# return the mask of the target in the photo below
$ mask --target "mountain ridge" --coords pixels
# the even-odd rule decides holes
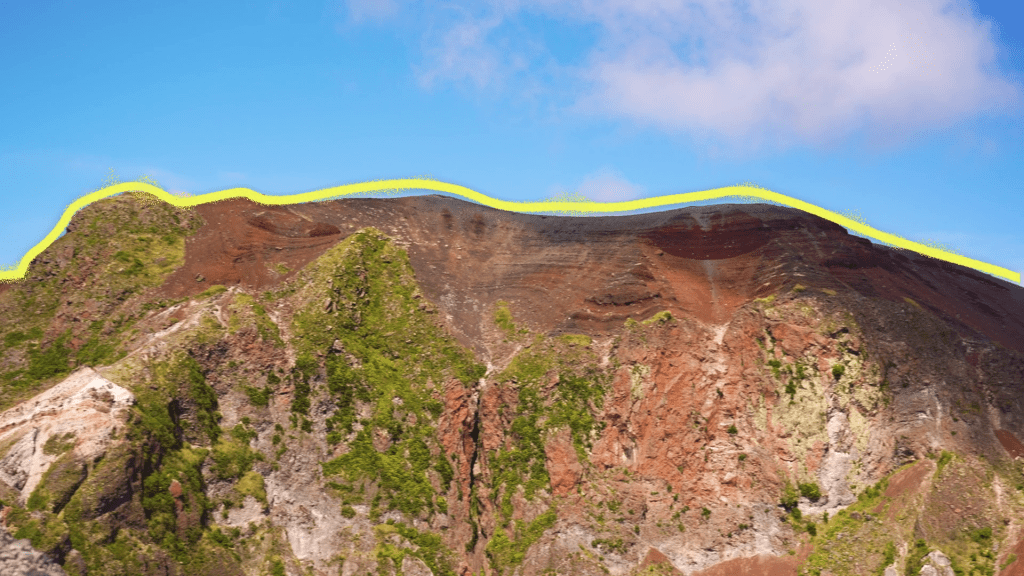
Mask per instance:
[[[5,318],[1,408],[21,405],[84,366],[135,395],[121,434],[100,460],[82,457],[80,437],[63,457],[84,475],[78,484],[41,480],[44,492],[1,497],[6,525],[76,573],[363,574],[490,574],[779,573],[861,574],[915,563],[934,549],[958,568],[1024,570],[1008,560],[1024,537],[1016,520],[1024,506],[1020,437],[1024,437],[1024,289],[964,267],[871,244],[833,223],[793,209],[748,204],[698,207],[638,215],[576,218],[505,212],[442,196],[344,200],[271,207],[236,198],[185,210],[125,197],[96,202],[74,215],[66,235],[35,259],[24,282],[0,287],[0,312]],[[24,459],[3,446],[14,438],[0,431],[0,466],[20,470]],[[50,438],[39,431],[28,447],[41,451]],[[949,518],[944,507],[970,511]]]

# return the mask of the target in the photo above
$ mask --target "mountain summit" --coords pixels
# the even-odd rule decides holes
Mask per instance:
[[[442,196],[338,200],[273,208],[238,199],[182,209],[129,193],[89,205],[74,216],[65,235],[34,260],[25,280],[0,286],[0,520],[15,538],[25,538],[71,575],[587,575],[1024,574],[1024,391],[1024,288],[971,269],[869,242],[826,220],[790,208],[753,204],[694,207],[631,216],[559,217],[506,212]]]

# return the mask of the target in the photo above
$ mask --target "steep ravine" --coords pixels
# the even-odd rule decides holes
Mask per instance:
[[[58,561],[69,574],[363,575],[742,574],[914,574],[926,564],[967,574],[1017,573],[1024,506],[1024,389],[1022,289],[975,273],[862,243],[829,223],[787,209],[726,206],[617,218],[572,219],[502,213],[439,197],[346,201],[273,208],[232,201],[181,212],[126,196],[98,203],[75,216],[70,232],[34,263],[27,281],[0,289],[1,336],[0,516],[8,530]],[[951,298],[969,292],[976,296],[951,309]],[[172,265],[147,268],[150,257]]]

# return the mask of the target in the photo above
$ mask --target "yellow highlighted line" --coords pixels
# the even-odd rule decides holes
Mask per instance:
[[[91,203],[113,195],[133,191],[144,192],[175,206],[185,208],[238,197],[243,197],[263,205],[285,205],[316,201],[361,193],[421,189],[454,194],[496,209],[528,213],[535,212],[561,212],[578,213],[601,212],[626,212],[640,209],[707,200],[730,196],[755,197],[799,209],[828,220],[864,235],[894,246],[982,271],[1020,284],[1020,273],[886,233],[844,216],[788,196],[760,188],[747,186],[731,186],[706,191],[676,194],[623,202],[601,203],[590,201],[558,201],[514,202],[495,199],[465,187],[429,179],[394,179],[344,185],[310,192],[284,196],[270,196],[245,188],[234,188],[196,196],[178,197],[146,182],[131,182],[112,185],[82,197],[68,207],[60,220],[46,237],[26,253],[17,267],[12,270],[0,271],[0,281],[12,281],[24,278],[33,259],[58,239],[76,212]]]

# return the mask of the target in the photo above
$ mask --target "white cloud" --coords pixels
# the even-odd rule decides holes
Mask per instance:
[[[531,84],[541,71],[557,79],[545,87],[552,93],[572,89],[575,112],[630,119],[636,123],[743,150],[808,144],[825,148],[836,146],[861,129],[876,148],[899,146],[930,131],[941,130],[978,113],[1020,111],[1022,84],[992,68],[1000,47],[995,43],[993,23],[970,13],[961,0],[781,0],[749,0],[745,9],[728,0],[489,0],[445,4],[455,9],[434,15],[424,39],[426,63],[417,70],[422,83],[429,87],[440,81],[470,81],[479,89],[503,90],[514,81]],[[599,34],[583,66],[573,67],[557,62],[535,31],[521,25],[519,15],[538,13],[569,26],[596,25]]]
[[[641,197],[644,193],[644,188],[630,182],[619,172],[609,168],[603,168],[584,177],[581,183],[575,192],[588,199],[598,202],[615,202],[631,200]]]
[[[506,74],[502,69],[504,65],[496,47],[489,45],[487,38],[488,34],[501,23],[501,18],[494,17],[483,20],[469,20],[457,23],[445,31],[442,37],[425,42],[425,53],[431,64],[418,70],[419,81],[425,88],[432,88],[438,80],[462,81],[469,80],[479,89],[488,88],[501,83]]]

